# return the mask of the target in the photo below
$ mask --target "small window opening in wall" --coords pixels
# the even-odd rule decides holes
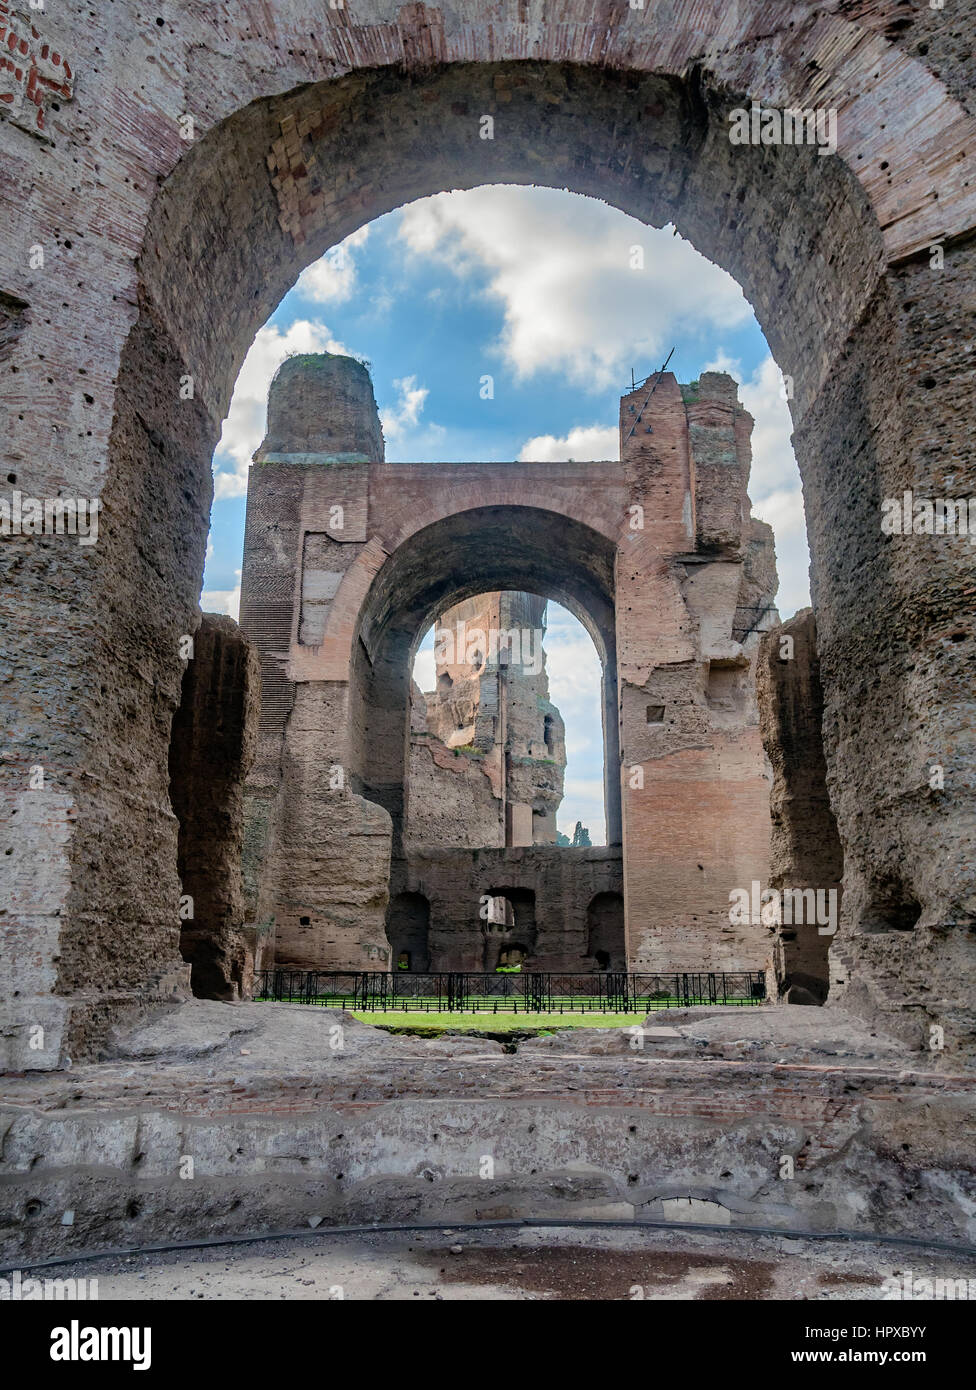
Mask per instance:
[[[471,668],[474,673],[478,673],[480,670],[484,662],[484,656],[480,651],[476,650],[472,655]]]
[[[744,696],[740,669],[733,667],[724,667],[712,662],[709,668],[706,693],[709,706],[732,711],[741,706]]]
[[[599,970],[604,971],[609,970],[610,961],[610,957],[608,952],[604,950],[597,950],[595,954],[595,959]]]
[[[26,324],[28,306],[26,302],[11,294],[0,290],[0,363],[12,354],[16,341]]]
[[[500,950],[497,969],[502,970],[513,970],[520,969],[526,957],[526,951],[521,946],[510,946]]]
[[[447,672],[442,672],[437,681],[437,691],[439,695],[444,696],[448,695],[453,689],[453,680]]]
[[[554,748],[553,717],[547,714],[544,719],[544,740],[547,750],[551,753]]]
[[[310,926],[311,920],[309,916],[301,916],[299,920],[301,926]]]
[[[647,724],[662,724],[664,721],[665,707],[660,705],[648,705],[646,711]]]
[[[407,951],[401,951],[398,956],[397,961],[397,967],[398,971],[410,971],[410,953]]]
[[[510,901],[504,895],[492,895],[489,899],[487,914],[487,923],[489,928],[494,925],[503,930],[513,925],[515,921],[514,910]]]

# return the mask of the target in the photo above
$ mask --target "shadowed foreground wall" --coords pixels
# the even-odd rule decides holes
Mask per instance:
[[[822,734],[823,703],[813,610],[805,609],[763,637],[757,669],[757,684],[763,742],[773,770],[771,801],[772,829],[769,886],[775,890],[811,888],[840,895],[844,858],[828,793]],[[776,986],[779,996],[789,1002],[820,1003],[828,996],[828,955],[831,939],[814,923],[781,923],[773,929]],[[838,984],[845,972],[839,969]]]
[[[245,932],[241,876],[243,836],[244,781],[254,759],[259,698],[259,669],[257,653],[232,618],[207,613],[193,639],[193,652],[183,679],[181,703],[174,720],[170,757],[170,796],[179,824],[178,863],[182,889],[180,951],[189,966],[192,994],[203,998],[232,999],[250,995],[255,965],[253,933]]]

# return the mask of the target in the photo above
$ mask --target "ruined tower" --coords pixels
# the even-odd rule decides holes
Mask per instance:
[[[778,583],[771,527],[752,516],[748,493],[753,419],[740,403],[735,381],[725,373],[708,372],[692,383],[680,384],[672,373],[657,374],[620,399],[620,465],[627,483],[629,518],[618,555],[616,599],[625,775],[623,801],[628,952],[631,969],[694,968],[693,961],[707,959],[713,969],[738,970],[748,960],[770,967],[771,929],[730,912],[730,894],[768,881],[771,772],[761,744],[756,689],[756,666],[762,632],[779,621],[774,599]]]
[[[537,595],[507,591],[482,594],[452,607],[435,619],[435,689],[422,694],[414,688],[407,843],[476,848],[556,844],[556,814],[562,798],[565,763],[565,731],[560,713],[550,700],[543,644],[546,600]]]

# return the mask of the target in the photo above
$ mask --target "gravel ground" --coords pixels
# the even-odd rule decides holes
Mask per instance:
[[[192,1299],[381,1300],[427,1299],[473,1301],[550,1300],[818,1300],[883,1298],[882,1280],[909,1268],[918,1277],[976,1278],[976,1263],[868,1244],[849,1245],[765,1237],[552,1228],[471,1232],[446,1228],[441,1231],[397,1234],[321,1235],[192,1251],[101,1259],[37,1272],[52,1277],[97,1279],[99,1298],[144,1301]]]

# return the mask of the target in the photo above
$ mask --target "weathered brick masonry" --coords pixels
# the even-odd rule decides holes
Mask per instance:
[[[411,733],[406,842],[472,848],[557,842],[556,814],[562,798],[566,755],[564,721],[550,699],[544,645],[546,599],[539,595],[498,592],[476,596],[435,617],[435,689],[429,692],[411,691]]]
[[[626,956],[623,919],[621,850],[618,846],[575,850],[540,844],[529,848],[473,850],[413,847],[403,862],[394,863],[390,882],[394,910],[404,894],[421,898],[429,905],[428,968],[472,971],[495,970],[501,951],[514,946],[525,952],[525,968],[546,971],[592,972],[604,965],[623,970]],[[484,897],[505,896],[513,905],[513,922],[480,920],[479,904]],[[604,936],[597,935],[600,904],[606,899],[618,909]],[[597,960],[596,950],[607,950],[608,961]]]

